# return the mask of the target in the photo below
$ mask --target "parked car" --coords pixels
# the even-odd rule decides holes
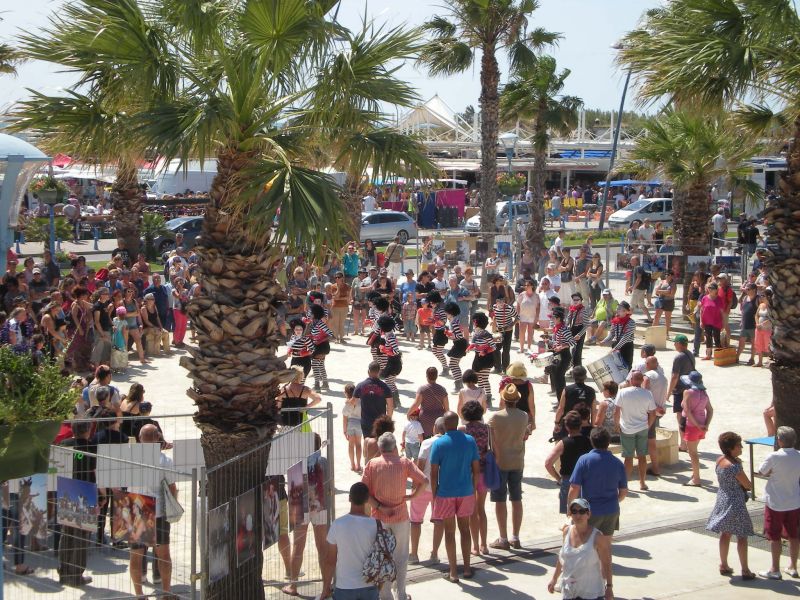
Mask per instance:
[[[528,203],[524,201],[503,201],[496,204],[496,213],[495,226],[498,231],[504,231],[508,229],[509,209],[510,204],[512,208],[514,221],[520,219],[526,225],[530,220],[529,207]],[[482,232],[480,214],[477,214],[467,220],[464,228],[466,233],[475,234]]]
[[[405,244],[410,239],[416,238],[418,234],[416,222],[406,213],[398,211],[374,211],[372,212],[362,212],[362,219],[360,233],[360,240],[371,239],[375,242],[385,242],[392,241],[395,236],[399,237],[401,242]]]
[[[177,233],[183,233],[184,237],[183,245],[186,249],[192,247],[196,244],[196,239],[202,230],[203,220],[203,216],[192,216],[172,219],[166,222],[166,226],[169,232],[155,238],[154,241],[154,247],[160,254],[172,250],[175,246],[175,241]]]
[[[669,227],[672,225],[673,215],[673,198],[650,198],[638,200],[619,210],[614,212],[609,216],[608,223],[609,227],[629,228],[633,221],[643,222],[645,219],[649,219],[652,223],[660,222]]]

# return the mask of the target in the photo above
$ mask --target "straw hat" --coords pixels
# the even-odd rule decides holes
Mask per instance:
[[[501,399],[505,402],[511,403],[515,403],[519,401],[521,396],[516,386],[512,383],[505,386],[500,393]]]
[[[506,375],[513,378],[518,378],[522,379],[527,378],[527,371],[525,365],[520,361],[516,361],[511,363],[510,363],[506,370]]]

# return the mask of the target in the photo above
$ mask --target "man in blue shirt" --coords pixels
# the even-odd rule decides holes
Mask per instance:
[[[594,428],[589,436],[593,450],[579,458],[571,476],[567,506],[575,499],[582,496],[590,503],[592,510],[589,524],[600,530],[603,535],[612,536],[619,527],[620,503],[626,496],[628,491],[626,472],[623,463],[608,450],[610,442],[610,433],[604,428]]]
[[[416,302],[416,295],[417,283],[414,279],[414,271],[410,269],[405,273],[406,277],[406,280],[398,285],[401,293],[401,302],[405,302],[406,298],[410,294],[413,301]]]
[[[153,274],[152,281],[152,285],[148,287],[143,291],[143,295],[151,293],[154,295],[156,309],[163,328],[168,330],[168,324],[171,320],[170,311],[170,294],[166,287],[162,285],[162,279],[160,274]]]
[[[351,241],[347,245],[345,249],[343,249],[342,268],[347,282],[352,281],[357,275],[360,264],[360,260],[358,255],[355,251],[356,246],[355,242]]]
[[[456,521],[460,534],[461,549],[464,565],[463,577],[470,580],[474,575],[474,570],[470,566],[471,541],[469,523],[475,508],[475,490],[480,476],[479,455],[477,445],[473,437],[457,430],[459,419],[456,413],[449,411],[443,416],[447,432],[433,443],[430,456],[431,472],[430,483],[433,502],[432,521],[443,520],[445,545],[449,564],[448,581],[458,582],[458,572],[455,537]]]

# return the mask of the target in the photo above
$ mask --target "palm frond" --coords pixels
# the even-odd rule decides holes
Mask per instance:
[[[772,107],[762,104],[739,105],[734,112],[735,122],[742,127],[752,132],[757,135],[780,136],[785,135],[792,121],[791,116],[785,111],[775,111]]]
[[[427,43],[420,53],[417,63],[426,67],[432,76],[451,75],[466,71],[473,64],[474,56],[473,48],[467,43],[456,37],[438,37]]]
[[[11,46],[7,44],[0,44],[0,74],[17,75],[16,65],[22,58],[19,52]]]
[[[438,170],[428,156],[423,145],[418,141],[390,127],[383,127],[376,129],[354,133],[342,140],[339,155],[336,160],[335,164],[358,179],[371,167],[373,177],[385,178],[391,175],[406,174],[419,177],[433,176]]]

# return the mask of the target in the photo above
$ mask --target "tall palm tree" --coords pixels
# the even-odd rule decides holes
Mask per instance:
[[[132,131],[133,116],[158,98],[175,94],[178,82],[176,66],[173,60],[162,60],[170,43],[166,29],[156,26],[154,16],[143,11],[136,0],[85,0],[66,5],[50,16],[48,24],[41,32],[20,36],[20,51],[23,57],[54,63],[77,75],[77,82],[63,95],[51,96],[32,90],[30,98],[19,103],[12,114],[15,130],[37,130],[42,133],[44,147],[53,152],[64,152],[83,162],[101,166],[116,165],[116,176],[110,192],[117,240],[135,257],[140,245],[141,210],[144,193],[138,183],[138,164],[145,156],[147,149]]]
[[[500,115],[505,122],[529,121],[533,128],[533,139],[534,161],[532,189],[533,195],[529,208],[530,222],[527,229],[525,245],[532,256],[538,256],[541,249],[545,247],[544,224],[544,196],[549,143],[552,135],[569,133],[577,123],[579,110],[583,102],[580,98],[561,94],[566,79],[570,73],[569,68],[558,72],[555,58],[548,56],[536,57],[533,63],[521,66],[502,90],[500,97]]]
[[[800,213],[800,89],[797,85],[797,74],[800,69],[800,21],[795,3],[790,0],[672,0],[659,9],[646,13],[640,26],[625,37],[619,61],[638,75],[642,99],[649,100],[667,97],[679,101],[698,102],[705,106],[734,107],[743,125],[758,134],[783,124],[788,139],[787,170],[779,178],[780,197],[768,204],[764,213],[769,241],[767,261],[774,293],[772,304],[775,326],[772,341],[774,360],[772,367],[773,395],[778,423],[792,426],[800,432],[800,407],[797,400],[797,390],[800,386],[800,288],[797,284],[800,255],[798,220]]]
[[[480,51],[480,74],[481,94],[479,100],[481,115],[481,151],[480,212],[482,229],[487,232],[495,231],[495,209],[498,193],[496,178],[499,124],[499,103],[500,69],[497,54],[506,51],[510,57],[512,70],[533,62],[538,51],[545,46],[555,43],[561,36],[540,28],[527,31],[529,19],[539,5],[538,0],[446,0],[446,16],[437,15],[423,26],[431,38],[421,54],[420,62],[427,67],[432,75],[450,75],[467,71],[477,60],[477,52]]]

